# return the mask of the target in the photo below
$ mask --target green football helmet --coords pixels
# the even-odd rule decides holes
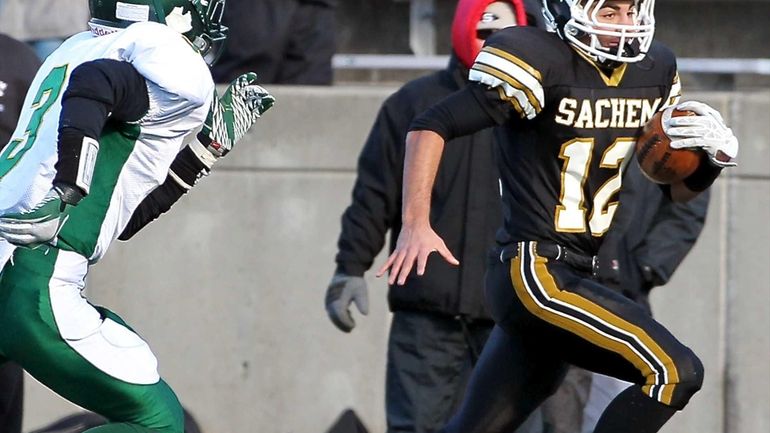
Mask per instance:
[[[224,43],[227,37],[227,28],[221,24],[226,0],[89,0],[91,19],[89,23],[95,32],[108,32],[113,29],[125,28],[136,22],[151,21],[161,23],[173,28],[186,36],[199,51],[209,65],[213,64],[219,57],[224,47]]]

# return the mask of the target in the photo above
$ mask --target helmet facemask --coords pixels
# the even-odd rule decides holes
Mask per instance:
[[[605,6],[606,0],[560,0],[563,4],[559,9],[548,4],[556,2],[545,0],[543,10],[546,21],[551,29],[555,31],[564,39],[599,62],[615,62],[630,63],[642,60],[645,56],[652,42],[655,28],[654,9],[655,0],[637,0],[633,1],[636,12],[633,24],[612,24],[599,22],[598,15],[601,9]],[[618,46],[606,47],[601,44],[599,37],[619,38]],[[568,18],[564,15],[568,6]]]
[[[221,24],[226,0],[192,0],[192,4],[195,9],[200,28],[196,28],[195,23],[193,26],[193,32],[185,34],[199,51],[208,65],[213,65],[221,55],[224,49],[227,36],[228,28]]]

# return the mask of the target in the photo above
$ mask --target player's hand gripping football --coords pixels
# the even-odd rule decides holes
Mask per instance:
[[[64,207],[58,193],[52,189],[36,206],[25,212],[1,215],[0,220],[0,236],[12,244],[25,247],[34,248],[44,244],[56,245],[56,237],[67,218],[62,212]]]
[[[215,96],[206,120],[198,138],[215,157],[221,157],[227,154],[233,147],[246,133],[261,115],[274,105],[275,99],[267,90],[257,84],[257,74],[249,72],[234,79],[221,97]]]
[[[385,263],[377,273],[378,278],[390,270],[390,275],[388,281],[390,285],[395,284],[403,285],[416,263],[416,272],[419,277],[424,274],[428,258],[431,253],[438,252],[449,264],[459,265],[459,261],[451,253],[444,242],[427,223],[420,225],[404,225],[399,235],[396,247]]]
[[[363,277],[348,275],[339,273],[334,275],[327,289],[325,300],[326,309],[330,319],[337,328],[345,332],[350,332],[355,326],[355,321],[352,316],[350,309],[351,304],[354,302],[358,309],[363,315],[367,315],[369,310],[368,292],[366,283]]]
[[[685,116],[673,117],[664,113],[662,120],[663,131],[672,139],[670,146],[675,149],[690,148],[701,148],[709,155],[709,160],[717,167],[728,167],[737,165],[734,161],[738,152],[738,141],[730,128],[726,126],[722,117],[718,111],[703,103],[695,101],[689,101],[678,104],[675,108],[682,111],[692,111],[696,116]]]

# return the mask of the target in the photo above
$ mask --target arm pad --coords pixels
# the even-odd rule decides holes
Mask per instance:
[[[73,70],[66,90],[62,98],[62,107],[59,126],[60,130],[66,128],[73,128],[92,138],[98,138],[108,117],[113,120],[127,122],[136,122],[149,111],[149,97],[145,79],[130,63],[108,59],[99,59],[81,64]]]
[[[130,63],[109,59],[101,59],[81,64],[73,70],[67,89],[62,98],[62,108],[59,121],[58,156],[54,184],[60,191],[68,191],[66,203],[74,205],[88,193],[87,182],[84,187],[83,179],[90,179],[92,173],[83,173],[85,169],[92,168],[97,154],[88,151],[95,146],[87,146],[89,139],[98,140],[108,118],[118,121],[130,122],[139,120],[149,110],[149,98],[145,80]],[[80,160],[85,157],[95,159],[88,163]],[[98,142],[95,147],[98,151]]]

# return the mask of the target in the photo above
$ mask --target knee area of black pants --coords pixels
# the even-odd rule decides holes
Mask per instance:
[[[679,410],[683,409],[687,404],[692,396],[701,389],[705,375],[703,364],[695,354],[690,351],[687,357],[677,362],[677,370],[679,375],[679,379],[673,396],[670,405]]]

